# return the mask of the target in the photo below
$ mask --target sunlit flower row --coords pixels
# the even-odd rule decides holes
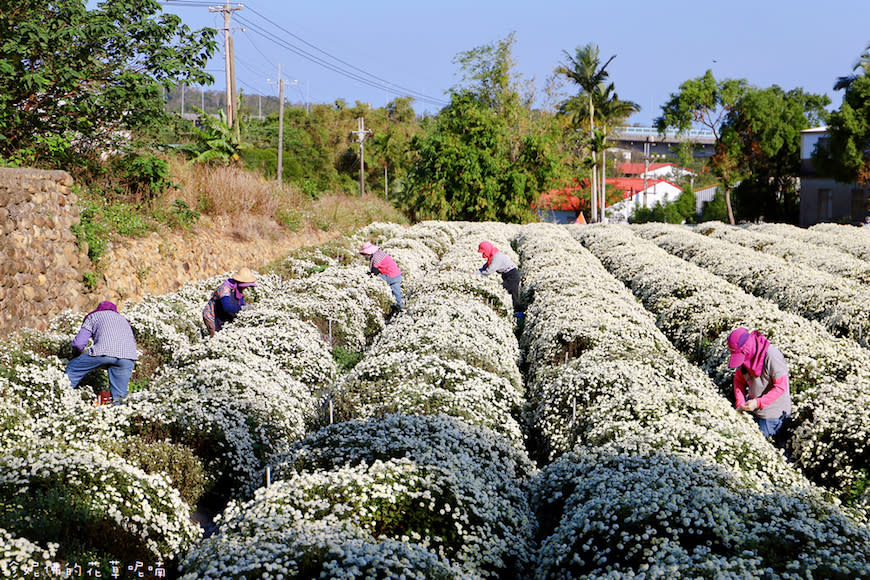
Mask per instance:
[[[835,334],[851,338],[866,346],[870,345],[870,287],[859,282],[806,266],[796,267],[785,259],[721,240],[697,234],[683,226],[664,224],[646,224],[633,229],[639,236],[649,239],[667,251],[736,284],[751,294],[772,300],[783,309],[820,322]]]
[[[829,412],[825,409],[835,400],[865,400],[870,387],[867,375],[870,363],[867,351],[848,339],[834,337],[817,323],[780,310],[768,301],[750,296],[725,280],[668,253],[624,227],[591,227],[571,229],[575,236],[618,278],[623,281],[655,316],[657,325],[683,353],[693,359],[713,377],[726,396],[731,392],[732,370],[727,367],[729,355],[726,342],[729,331],[738,326],[761,330],[786,356],[795,409],[791,420],[793,427],[791,442],[793,457],[803,471],[819,482],[845,497],[853,483],[862,477],[862,470],[867,468],[866,442],[870,436],[870,420],[865,407],[844,405]]]
[[[625,288],[604,270],[599,262],[562,229],[541,225],[527,226],[517,245],[523,258],[524,282],[535,299],[528,311],[524,339],[528,352],[544,355],[529,364],[535,371],[528,390],[534,425],[549,439],[551,451],[559,457],[534,480],[532,501],[539,518],[542,542],[536,556],[535,578],[642,576],[656,578],[715,575],[801,577],[807,574],[862,574],[868,569],[868,531],[829,503],[766,442],[753,422],[735,412],[706,375],[677,352],[654,326],[654,320]],[[779,542],[780,534],[797,539],[790,547]],[[767,556],[775,549],[778,559]]]
[[[702,234],[785,259],[796,266],[805,265],[815,269],[827,272],[864,283],[870,283],[870,261],[863,260],[843,250],[831,245],[823,246],[805,242],[793,237],[778,235],[740,226],[733,226],[718,222],[705,222],[691,229]],[[866,235],[855,229],[843,231],[856,235]]]
[[[475,275],[481,261],[475,251],[482,232],[464,232],[465,227],[419,224],[403,232],[377,226],[363,233],[393,255],[402,270],[407,309],[395,315],[354,368],[336,383],[332,396],[335,424],[309,436],[272,469],[278,484],[259,490],[252,502],[232,504],[223,516],[219,533],[190,554],[183,566],[188,578],[211,578],[266,574],[276,562],[289,576],[308,577],[321,570],[352,569],[351,578],[366,573],[381,577],[508,577],[527,567],[534,528],[522,484],[533,468],[522,450],[522,433],[512,414],[521,406],[522,380],[518,370],[519,348],[513,332],[513,309],[498,282]],[[484,234],[509,249],[509,242],[491,225]]]
[[[801,228],[793,225],[773,224],[751,224],[746,227],[751,230],[794,239],[819,246],[823,248],[837,248],[866,261],[870,261],[870,230],[849,225],[826,223],[820,223],[808,228]]]

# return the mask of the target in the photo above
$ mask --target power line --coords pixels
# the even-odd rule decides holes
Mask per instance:
[[[441,106],[446,106],[446,102],[415,90],[396,84],[365,71],[325,52],[303,40],[301,42],[312,47],[317,51],[353,70],[343,67],[338,64],[332,63],[317,55],[280,37],[276,33],[269,31],[248,19],[240,16],[239,20],[251,28],[256,33],[305,59],[337,73],[377,89],[394,91],[398,89],[419,100]],[[295,38],[299,38],[291,32],[274,23],[270,22],[277,29]],[[262,15],[254,10],[250,11],[265,19]]]
[[[441,106],[447,105],[446,103],[419,92],[410,90],[388,82],[379,82],[348,70],[325,60],[285,40],[273,33],[260,27],[246,19],[239,17],[238,20],[242,22],[255,33],[303,58],[330,70],[371,87],[383,90],[395,89],[399,88],[423,102],[427,102]]]
[[[260,17],[274,25],[277,29],[289,35],[320,53],[365,75],[373,78],[383,83],[379,88],[389,88],[394,87],[411,94],[421,95],[421,100],[431,100],[437,104],[447,104],[442,101],[438,102],[425,94],[403,87],[357,67],[329,53],[306,41],[297,35],[275,23],[265,16],[252,8],[249,8],[250,11]]]
[[[241,14],[236,14],[236,20],[250,29],[252,33],[256,34],[270,42],[324,68],[370,87],[385,91],[402,92],[422,102],[440,106],[446,106],[447,102],[418,91],[399,85],[373,74],[327,52],[272,21],[269,17],[246,5],[245,8],[286,35],[291,37],[327,58],[324,58],[300,46],[289,41],[259,25]],[[210,3],[204,0],[162,0],[162,4],[169,6],[198,7],[209,7]],[[254,49],[270,63],[272,62],[246,34]],[[246,27],[243,32],[249,32]]]

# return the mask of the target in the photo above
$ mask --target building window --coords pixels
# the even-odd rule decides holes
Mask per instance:
[[[856,188],[852,190],[851,205],[851,220],[854,222],[863,222],[867,211],[866,207],[867,199],[865,190]]]
[[[832,216],[833,200],[832,191],[829,189],[818,189],[818,211],[817,213],[819,221],[830,220]]]

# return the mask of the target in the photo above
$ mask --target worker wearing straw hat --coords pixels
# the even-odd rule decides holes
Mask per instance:
[[[221,329],[224,324],[235,319],[236,315],[246,306],[243,292],[245,288],[256,286],[256,279],[250,268],[242,267],[234,275],[223,282],[214,292],[203,310],[203,319],[211,337]]]

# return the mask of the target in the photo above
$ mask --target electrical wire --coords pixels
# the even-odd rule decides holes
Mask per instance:
[[[247,33],[249,29],[254,34],[319,66],[370,87],[386,91],[403,92],[419,101],[443,107],[447,104],[444,100],[432,97],[424,93],[398,85],[362,69],[321,49],[288,30],[275,23],[266,16],[247,5],[243,7],[273,26],[282,33],[293,38],[322,56],[283,38],[276,33],[268,30],[259,24],[238,13],[235,14],[235,19],[246,27],[242,30]],[[162,0],[162,4],[169,6],[200,7],[211,7],[213,3],[197,0]],[[246,38],[250,41],[255,50],[268,61],[272,62],[246,34]]]

